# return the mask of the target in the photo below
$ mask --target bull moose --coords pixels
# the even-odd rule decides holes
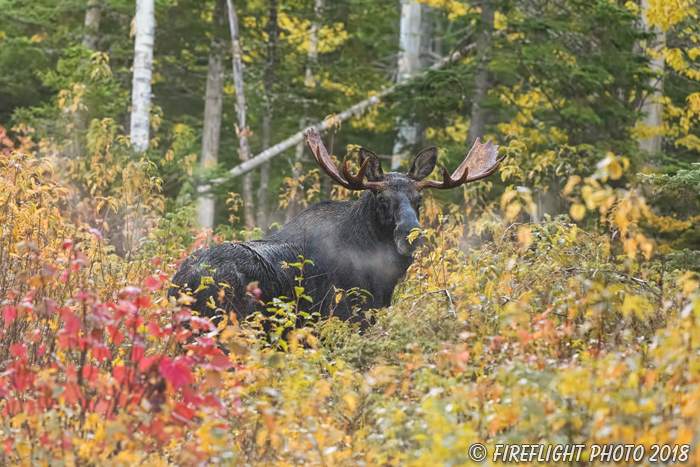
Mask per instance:
[[[502,159],[498,159],[498,147],[491,143],[481,144],[478,139],[462,163],[451,176],[442,165],[443,181],[425,180],[435,168],[438,152],[436,147],[427,148],[418,154],[407,174],[383,172],[379,158],[365,147],[359,150],[360,169],[353,176],[348,169],[347,160],[343,159],[341,175],[327,152],[317,130],[308,129],[307,140],[317,163],[336,183],[350,190],[364,191],[358,199],[348,202],[324,201],[313,204],[279,230],[262,240],[218,244],[196,251],[183,262],[174,276],[167,295],[176,296],[183,291],[189,291],[195,300],[192,308],[204,316],[212,316],[224,310],[234,312],[243,320],[275,297],[294,297],[299,269],[282,266],[300,262],[300,256],[311,261],[303,270],[303,292],[313,300],[309,303],[303,299],[300,303],[308,313],[356,320],[353,309],[366,310],[389,306],[395,287],[413,262],[413,254],[421,239],[409,240],[409,234],[415,229],[420,229],[419,214],[422,190],[427,188],[448,189],[488,177],[496,171]],[[354,294],[340,293],[354,290],[366,293],[362,301]],[[252,294],[248,285],[256,281],[259,289]],[[209,286],[202,284],[202,277],[212,277],[208,282]]]

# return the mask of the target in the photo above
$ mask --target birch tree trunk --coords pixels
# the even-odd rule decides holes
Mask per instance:
[[[278,29],[277,0],[269,0],[269,18],[267,28],[268,39],[264,83],[264,104],[262,122],[262,149],[265,150],[269,148],[271,140],[273,108],[272,99],[273,94],[277,39],[278,37]],[[261,165],[260,174],[260,184],[258,194],[258,218],[257,223],[259,227],[266,229],[268,223],[267,212],[269,208],[267,199],[270,171],[270,160]]]
[[[649,127],[659,127],[663,125],[663,104],[660,99],[663,97],[664,83],[663,73],[665,66],[665,61],[661,49],[665,46],[666,34],[656,26],[649,25],[645,14],[649,7],[648,0],[642,0],[641,4],[643,12],[641,16],[643,25],[645,29],[655,34],[655,39],[649,39],[643,48],[642,53],[648,53],[647,50],[655,50],[658,54],[658,58],[651,57],[650,62],[650,68],[654,71],[659,73],[658,77],[653,79],[649,84],[653,88],[653,92],[646,96],[641,110],[645,115],[642,120],[645,125]],[[640,149],[645,150],[652,154],[661,152],[662,147],[663,137],[659,135],[655,135],[648,139],[638,139]]]
[[[315,0],[314,7],[314,16],[311,23],[309,47],[305,72],[305,86],[309,89],[313,89],[315,86],[314,72],[318,61],[318,34],[321,15],[324,5],[324,0]],[[298,194],[298,196],[290,200],[286,212],[286,222],[288,222],[302,211],[302,204],[300,198],[303,194]],[[296,168],[303,160],[304,156],[305,144],[303,139],[296,145],[295,156],[295,166],[293,173],[293,178],[298,179],[301,174],[300,170]],[[300,130],[306,129],[310,119],[305,117],[300,120]],[[306,104],[304,107],[304,115],[306,115]]]
[[[224,0],[217,0],[214,14],[207,73],[203,127],[201,167],[204,169],[212,167],[217,164],[219,151],[224,81],[224,69],[223,64],[224,42],[221,38],[220,29],[225,24],[224,15],[226,6]],[[211,196],[203,195],[198,198],[199,209],[198,218],[201,224],[208,228],[214,228],[215,201]]]
[[[85,33],[82,41],[82,45],[92,50],[96,50],[97,34],[99,28],[101,16],[101,12],[98,4],[98,0],[88,0],[87,4],[88,8],[86,12],[84,25],[85,27]]]
[[[408,0],[401,0],[400,41],[400,52],[398,64],[397,83],[407,80],[421,68],[420,52],[421,48],[422,18],[422,5],[416,1]],[[391,169],[395,171],[399,168],[406,148],[414,146],[418,140],[419,125],[404,121],[398,117],[398,134],[394,145]]]
[[[237,16],[233,2],[233,0],[227,0],[229,24],[230,28],[233,52],[232,57],[233,76],[236,96],[236,107],[238,123],[237,130],[237,134],[240,144],[239,157],[244,162],[248,161],[252,156],[248,138],[251,133],[246,123],[246,106],[244,88],[242,61],[242,51],[240,41],[239,28]],[[247,173],[244,177],[243,182],[243,192],[244,214],[245,224],[247,228],[252,229],[255,223],[255,212],[251,174]]]
[[[130,128],[131,144],[135,151],[144,151],[148,149],[150,124],[151,88],[155,19],[154,14],[154,0],[137,0],[136,5],[135,34],[136,32],[132,93],[131,130]]]
[[[475,90],[472,103],[471,116],[465,146],[469,148],[473,145],[476,138],[483,138],[485,131],[486,120],[487,116],[485,111],[482,106],[488,94],[490,88],[489,73],[489,53],[491,38],[494,27],[494,17],[495,11],[489,0],[482,4],[482,17],[483,29],[477,38],[478,69],[474,79],[475,83]]]

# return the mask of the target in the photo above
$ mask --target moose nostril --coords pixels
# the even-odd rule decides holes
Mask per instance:
[[[420,236],[421,238],[422,231],[419,224],[411,222],[406,222],[399,224],[395,230],[394,237],[400,249],[413,250],[422,244]]]

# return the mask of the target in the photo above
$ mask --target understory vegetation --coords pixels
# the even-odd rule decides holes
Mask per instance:
[[[363,333],[335,319],[286,333],[279,341],[264,338],[253,323],[236,323],[234,316],[212,323],[165,296],[165,288],[179,261],[192,250],[225,238],[191,231],[192,211],[184,209],[157,220],[131,253],[121,257],[84,218],[86,211],[47,161],[17,154],[2,157],[0,188],[2,335],[0,389],[3,439],[2,464],[129,465],[180,465],[212,462],[235,465],[465,465],[471,443],[592,443],[697,444],[699,405],[700,297],[697,274],[670,267],[668,256],[625,252],[619,237],[583,231],[565,216],[492,227],[492,239],[475,248],[463,247],[464,218],[429,201],[424,214],[425,242],[390,308],[374,311],[375,324]],[[691,463],[697,462],[697,450],[691,449]],[[293,314],[293,297],[286,310]],[[488,222],[475,220],[472,228]]]

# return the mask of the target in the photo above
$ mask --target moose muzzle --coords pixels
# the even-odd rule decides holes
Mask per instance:
[[[414,229],[422,229],[415,211],[408,200],[401,200],[401,206],[397,212],[396,221],[396,227],[394,231],[394,239],[399,253],[404,256],[411,256],[417,248],[422,244],[420,235],[411,241],[408,238]]]

